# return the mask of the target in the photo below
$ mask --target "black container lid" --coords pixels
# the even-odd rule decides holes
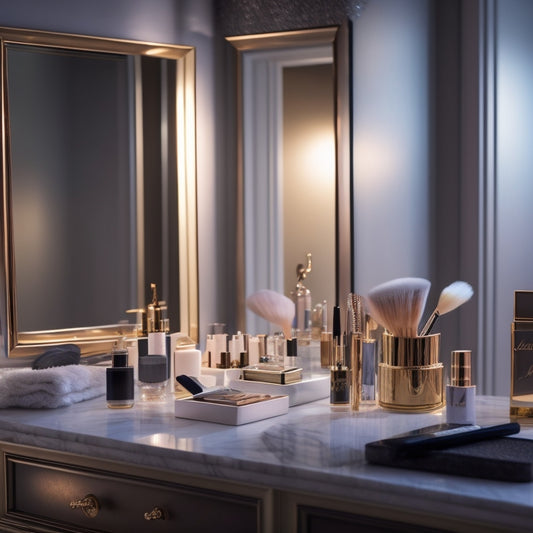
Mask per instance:
[[[138,369],[139,375],[139,381],[147,383],[157,383],[165,381],[168,379],[167,374],[167,357],[164,355],[147,355],[145,356],[140,356],[139,359]]]
[[[128,353],[127,349],[118,349],[112,351],[112,366],[116,368],[117,367],[128,367]]]

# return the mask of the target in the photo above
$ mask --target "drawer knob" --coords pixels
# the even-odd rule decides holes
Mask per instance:
[[[152,511],[144,513],[144,519],[149,521],[154,520],[163,520],[165,519],[163,510],[162,509],[158,507],[154,507]]]
[[[75,500],[70,502],[70,509],[76,509],[81,508],[83,512],[87,517],[92,518],[96,517],[99,511],[100,507],[99,503],[97,499],[94,495],[90,494],[81,499]]]

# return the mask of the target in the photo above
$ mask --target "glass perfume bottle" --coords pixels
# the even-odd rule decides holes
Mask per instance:
[[[138,375],[141,401],[163,401],[166,399],[169,380],[169,366],[167,349],[166,334],[168,331],[168,320],[162,317],[162,310],[157,297],[156,285],[152,282],[151,286],[152,294],[152,301],[147,307],[147,354],[143,355],[139,354],[138,367]]]

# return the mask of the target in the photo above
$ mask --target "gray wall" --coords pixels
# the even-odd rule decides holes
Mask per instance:
[[[518,289],[533,290],[533,248],[531,244],[531,229],[533,225],[533,213],[531,201],[533,197],[533,180],[531,172],[533,165],[532,141],[533,137],[533,101],[531,95],[533,84],[533,2],[526,0],[501,0],[496,3],[494,15],[496,23],[495,31],[496,37],[494,62],[496,75],[494,108],[496,116],[497,134],[494,139],[495,159],[492,187],[494,194],[495,217],[493,229],[494,249],[490,258],[494,272],[494,295],[495,311],[492,324],[494,332],[492,354],[494,358],[494,369],[491,377],[496,393],[507,393],[509,379],[503,381],[500,376],[510,376],[510,325],[513,315],[513,292]]]
[[[235,162],[230,155],[234,147],[234,94],[225,91],[225,82],[233,67],[223,35],[293,29],[307,25],[335,23],[346,13],[354,18],[355,202],[355,274],[357,290],[363,291],[375,283],[399,275],[425,275],[433,281],[432,302],[445,284],[463,278],[473,283],[477,298],[439,323],[450,348],[479,348],[476,361],[478,382],[484,392],[506,394],[509,389],[509,325],[512,318],[512,290],[533,286],[527,230],[533,222],[528,202],[530,182],[526,171],[533,166],[529,149],[531,104],[525,87],[531,86],[533,41],[529,29],[533,16],[530,0],[370,0],[357,16],[356,2],[315,2],[305,17],[295,11],[297,3],[225,0],[220,2],[155,0],[76,1],[0,0],[0,24],[97,35],[190,44],[197,47],[198,83],[198,188],[199,206],[200,318],[202,338],[208,321],[233,322],[235,299],[233,219]],[[489,128],[496,152],[491,204],[485,205],[487,156],[480,145],[481,133],[486,133],[485,97],[495,88],[499,135]],[[483,31],[489,31],[489,45],[496,44],[493,66],[497,72],[496,85],[483,75]],[[497,31],[479,24],[484,11],[494,8]],[[305,18],[311,14],[325,16],[320,24]],[[487,221],[492,225],[494,232],[486,231]],[[496,207],[493,217],[488,208]]]

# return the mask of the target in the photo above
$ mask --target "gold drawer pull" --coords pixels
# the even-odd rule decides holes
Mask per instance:
[[[70,502],[70,509],[76,509],[81,508],[84,514],[88,517],[92,518],[96,517],[99,511],[100,507],[99,503],[96,497],[92,494],[88,494],[88,495],[81,499]]]
[[[154,507],[152,511],[144,513],[144,519],[149,521],[152,520],[163,520],[165,519],[164,515],[164,511],[160,508],[158,507]]]

